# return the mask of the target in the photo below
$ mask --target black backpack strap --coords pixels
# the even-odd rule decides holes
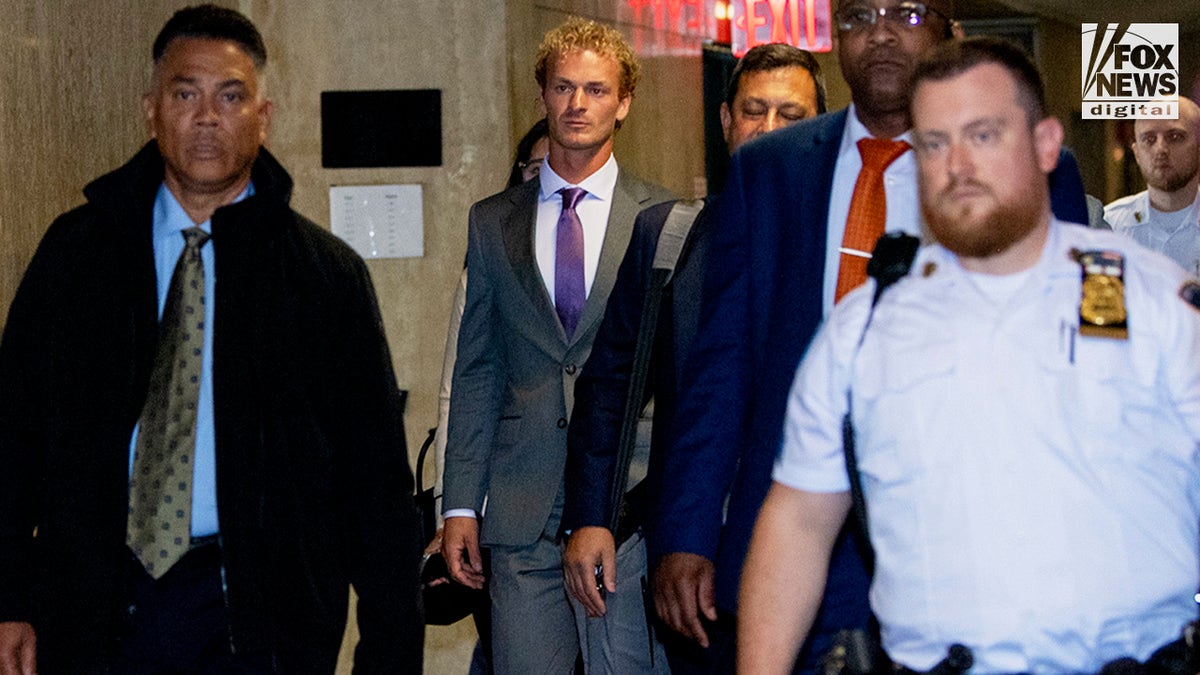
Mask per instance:
[[[610,489],[610,503],[612,507],[609,519],[609,530],[616,534],[630,468],[636,448],[638,420],[642,411],[650,360],[664,288],[673,275],[674,269],[692,226],[703,206],[703,201],[676,202],[670,210],[659,236],[652,266],[649,285],[643,303],[630,381],[622,418],[617,462]]]
[[[435,536],[437,529],[436,523],[437,516],[435,486],[424,487],[424,463],[430,448],[435,444],[437,427],[429,429],[425,440],[420,448],[414,473],[416,492],[414,496],[414,501],[418,514],[418,525],[422,546],[429,544]]]
[[[877,242],[867,268],[868,275],[876,280],[876,287],[867,319],[855,350],[855,356],[861,346],[871,322],[876,305],[885,290],[909,272],[920,244],[919,240],[911,235],[896,232],[884,234]],[[855,448],[855,433],[852,420],[852,397],[849,388],[847,394],[847,411],[843,418],[842,429],[844,457],[851,490],[852,506],[861,539],[864,561],[869,574],[873,575],[874,563],[874,552],[869,539],[867,510]]]

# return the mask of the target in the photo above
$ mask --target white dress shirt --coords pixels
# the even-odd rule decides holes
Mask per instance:
[[[855,105],[851,104],[837,157],[831,192],[827,224],[827,248],[824,272],[823,313],[827,316],[834,303],[840,260],[840,249],[855,185],[862,166],[862,159],[856,143],[861,139],[872,136],[857,117]],[[903,231],[919,237],[921,217],[918,204],[916,164],[911,149],[891,163],[884,172],[884,183],[887,203],[885,232]],[[906,133],[892,140],[911,142],[910,133]]]
[[[556,236],[558,219],[562,211],[562,196],[557,191],[567,187],[580,187],[588,192],[575,207],[583,227],[584,243],[584,267],[585,291],[589,296],[596,273],[606,231],[619,169],[615,157],[611,155],[603,166],[578,184],[570,184],[558,175],[548,159],[544,162],[539,176],[540,186],[535,235],[535,255],[540,273],[553,304],[554,300]]]
[[[909,275],[884,294],[856,357],[874,281],[845,297],[819,332],[797,374],[788,402],[783,448],[773,476],[777,482],[813,493],[848,491],[840,422],[852,387],[858,456],[877,561],[870,599],[881,624],[885,649],[898,663],[922,671],[942,660],[950,643],[959,642],[974,650],[976,672],[1096,672],[1109,660],[1128,655],[1143,660],[1195,618],[1200,512],[1200,313],[1176,294],[1186,277],[1177,266],[1115,234],[1055,222],[1040,261],[1014,290],[1006,278],[967,274],[952,254],[937,245],[924,248]],[[1079,336],[1081,270],[1070,249],[1124,252],[1129,339]]]

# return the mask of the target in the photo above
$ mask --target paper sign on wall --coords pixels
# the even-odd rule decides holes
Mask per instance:
[[[421,185],[361,185],[357,186],[332,186],[330,190],[331,228],[333,233],[345,241],[365,259],[423,257],[423,206]]]

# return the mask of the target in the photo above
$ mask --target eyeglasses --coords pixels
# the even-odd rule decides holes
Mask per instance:
[[[949,23],[949,17],[921,2],[903,2],[895,6],[876,8],[865,5],[859,5],[841,8],[835,14],[838,29],[843,32],[862,32],[870,29],[881,17],[894,27],[915,28],[923,25],[928,15],[935,15]]]

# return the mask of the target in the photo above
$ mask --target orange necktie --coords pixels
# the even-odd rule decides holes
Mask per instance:
[[[877,240],[884,232],[886,220],[886,196],[883,177],[884,172],[889,165],[911,147],[907,142],[868,138],[864,138],[856,142],[862,159],[862,168],[857,178],[850,205],[841,249],[838,278],[835,294],[835,303],[847,293],[865,282],[867,278],[867,263]]]

